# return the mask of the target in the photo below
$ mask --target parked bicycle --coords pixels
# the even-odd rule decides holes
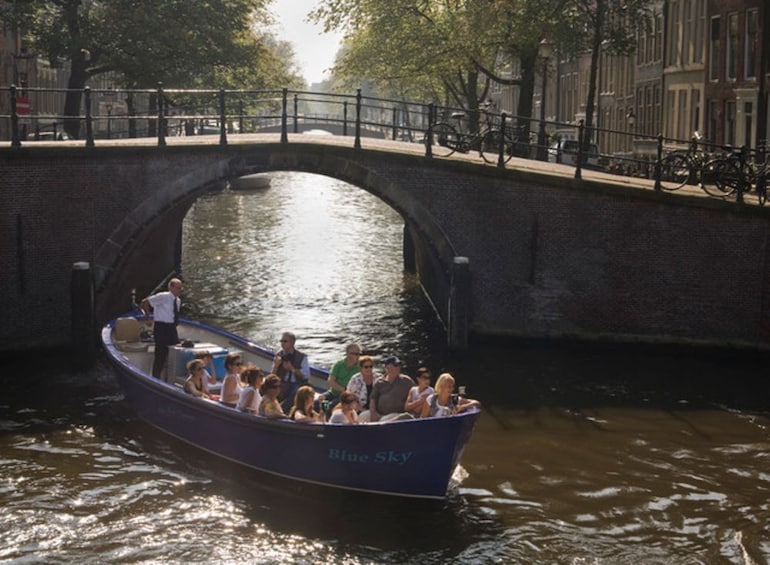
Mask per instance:
[[[687,184],[697,184],[703,187],[703,176],[704,166],[707,160],[707,156],[705,152],[698,148],[703,136],[696,131],[693,135],[687,150],[672,151],[662,158],[660,164],[660,185],[663,190],[672,191],[678,190]]]
[[[499,128],[494,127],[494,114],[490,112],[491,102],[485,102],[479,110],[484,116],[484,122],[477,132],[465,132],[463,126],[466,116],[466,112],[453,112],[450,117],[458,122],[456,127],[447,122],[437,122],[432,127],[433,144],[431,148],[434,155],[446,158],[455,152],[468,153],[472,150],[478,151],[480,156],[488,163],[498,163],[501,143],[503,143],[503,158],[505,163],[513,156],[515,148],[515,142],[506,131],[505,135]],[[428,142],[427,135],[424,143]]]
[[[747,147],[733,150],[725,155],[719,156],[709,161],[705,166],[713,177],[717,191],[709,194],[719,197],[729,197],[735,194],[743,194],[751,191],[752,187],[756,187],[756,192],[759,205],[763,207],[767,199],[767,181],[770,174],[770,163],[766,160],[761,166],[751,159]]]

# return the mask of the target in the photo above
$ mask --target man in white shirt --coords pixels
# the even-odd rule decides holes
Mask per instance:
[[[153,311],[154,326],[153,330],[155,346],[152,375],[160,379],[168,356],[168,347],[178,343],[177,325],[181,303],[180,297],[182,290],[182,280],[173,277],[168,284],[168,291],[157,293],[142,300],[141,308],[144,312],[147,325],[151,325],[150,311]]]

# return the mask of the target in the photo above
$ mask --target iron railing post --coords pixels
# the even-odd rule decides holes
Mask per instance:
[[[287,107],[288,89],[283,87],[282,94],[282,102],[281,125],[281,138],[280,142],[283,144],[288,144],[287,119]]]
[[[736,197],[736,204],[744,204],[744,194],[745,190],[750,189],[750,186],[746,187],[745,183],[749,182],[745,174],[747,160],[748,159],[748,146],[744,145],[740,148],[738,157],[739,161],[739,170],[738,183]]]
[[[356,115],[355,130],[355,134],[354,149],[361,149],[361,112],[362,98],[361,89],[359,88],[356,95]]]
[[[504,112],[501,113],[500,136],[498,151],[498,155],[497,168],[505,168],[505,136],[506,120],[507,114]]]
[[[576,168],[574,178],[577,179],[582,179],[582,164],[584,148],[585,124],[584,119],[579,120],[578,135],[578,152],[576,156]]]
[[[348,134],[347,130],[347,126],[348,118],[347,120],[348,112],[348,101],[346,100],[344,101],[343,102],[343,136],[347,136]]]
[[[392,109],[392,140],[396,140],[398,136],[397,117],[397,108],[395,105]]]
[[[293,97],[293,133],[299,133],[299,127],[298,118],[299,120],[298,111],[298,96],[296,93]]]
[[[156,105],[157,103],[157,134],[158,146],[166,146],[164,122],[164,94],[162,84],[159,80],[157,84],[157,90],[156,94],[157,98]]]
[[[434,119],[435,109],[433,103],[429,103],[428,108],[428,128],[426,133],[425,142],[425,158],[432,158],[433,132]]]
[[[227,145],[227,133],[226,110],[226,100],[225,98],[226,94],[224,89],[220,88],[218,96],[219,100],[219,111],[220,133],[220,140],[219,142],[221,146]]]
[[[655,180],[654,185],[654,191],[662,191],[661,178],[661,165],[663,149],[663,136],[660,132],[657,137],[656,159],[654,176]]]
[[[85,120],[86,130],[86,147],[94,147],[93,126],[93,118],[91,108],[91,89],[87,85],[84,89]]]
[[[21,143],[19,131],[19,121],[16,104],[17,100],[17,88],[15,85],[11,85],[9,90],[10,90],[11,133],[12,137],[11,142],[11,146],[15,148],[21,148]]]

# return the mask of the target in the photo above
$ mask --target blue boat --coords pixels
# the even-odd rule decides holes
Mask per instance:
[[[140,418],[161,431],[212,454],[263,472],[308,483],[376,494],[433,499],[445,499],[453,472],[459,463],[465,446],[470,438],[480,411],[475,408],[451,417],[416,419],[354,425],[297,423],[291,420],[272,420],[238,411],[214,401],[197,398],[185,393],[180,385],[184,378],[184,365],[197,349],[206,349],[215,354],[215,366],[227,352],[238,351],[246,363],[252,363],[269,371],[275,351],[233,334],[195,321],[181,319],[179,325],[179,337],[185,344],[171,348],[167,372],[161,380],[150,375],[154,344],[142,340],[140,320],[126,315],[103,326],[101,336],[103,347],[116,370],[127,400]],[[311,383],[319,390],[325,390],[326,370],[312,366]]]

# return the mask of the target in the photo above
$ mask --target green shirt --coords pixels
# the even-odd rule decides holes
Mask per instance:
[[[346,357],[334,363],[329,375],[334,377],[336,382],[344,389],[346,388],[348,383],[354,375],[361,371],[357,363],[350,367],[348,367]],[[335,389],[330,388],[329,391],[333,396],[338,397],[341,393]]]

